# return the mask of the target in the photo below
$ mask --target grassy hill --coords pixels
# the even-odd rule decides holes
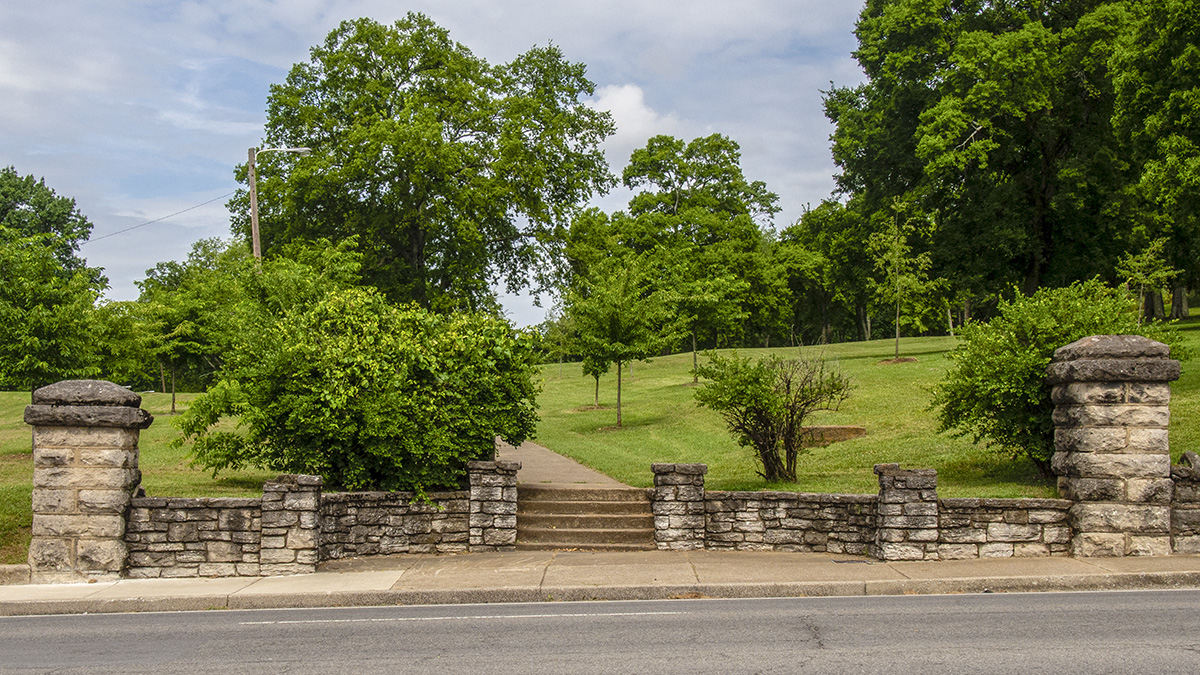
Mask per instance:
[[[770,352],[819,356],[835,362],[855,385],[850,397],[837,412],[818,413],[810,423],[860,425],[867,429],[866,437],[815,448],[800,458],[797,484],[766,485],[757,475],[751,452],[736,445],[719,416],[694,404],[690,353],[657,358],[648,363],[636,363],[623,380],[624,428],[615,430],[615,374],[601,377],[601,409],[592,408],[594,381],[582,375],[578,364],[548,365],[541,369],[544,389],[539,399],[541,419],[536,441],[633,486],[650,486],[652,462],[702,462],[710,465],[706,483],[710,489],[773,489],[818,492],[874,493],[878,488],[872,465],[895,461],[907,467],[938,469],[941,496],[1016,497],[1054,496],[1054,487],[1027,462],[1015,462],[961,438],[936,433],[933,413],[927,409],[930,389],[950,365],[944,355],[956,344],[953,338],[903,339],[902,356],[916,357],[914,362],[884,364],[892,354],[892,341],[861,342],[799,349],[741,350],[741,355],[760,356]],[[187,449],[170,447],[177,431],[170,423],[170,395],[146,394],[142,405],[157,417],[153,426],[142,433],[140,462],[147,492],[153,496],[258,496],[263,481],[275,473],[253,470],[222,474],[220,480],[188,466]],[[0,393],[0,563],[23,562],[28,548],[32,468],[30,430],[21,420],[30,395],[25,392]],[[1200,441],[1200,359],[1184,364],[1183,377],[1173,385],[1171,441],[1174,457]],[[1188,346],[1200,354],[1200,323],[1200,319],[1183,326]],[[180,395],[179,407],[187,406],[193,395]]]

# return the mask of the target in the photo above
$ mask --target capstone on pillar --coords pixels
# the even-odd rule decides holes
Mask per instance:
[[[1103,335],[1084,338],[1056,350],[1048,370],[1048,381],[1052,386],[1056,451],[1052,459],[1061,498],[1077,501],[1069,513],[1073,532],[1071,554],[1078,557],[1169,555],[1172,490],[1168,436],[1170,383],[1181,375],[1179,361],[1170,359],[1168,346],[1141,336]]]
[[[119,578],[128,556],[124,539],[127,507],[142,477],[138,468],[138,446],[140,430],[152,424],[153,416],[140,408],[141,396],[110,382],[93,380],[68,380],[35,390],[32,404],[26,407],[23,420],[33,427],[33,448],[32,537],[28,556],[32,583],[60,583]]]

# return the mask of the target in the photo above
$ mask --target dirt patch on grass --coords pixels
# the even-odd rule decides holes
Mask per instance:
[[[852,425],[825,425],[805,427],[806,437],[803,446],[808,447],[822,447],[835,442],[844,441],[867,436],[867,431],[865,427]]]
[[[877,363],[879,364],[892,364],[905,363],[916,362],[918,359],[915,357],[901,357],[897,358],[894,358],[882,360]]]
[[[601,405],[601,406],[588,405],[567,410],[563,412],[570,413],[590,412],[610,409],[610,407]]]
[[[0,455],[0,463],[15,463],[32,462],[32,453],[12,453],[10,454],[6,454]]]

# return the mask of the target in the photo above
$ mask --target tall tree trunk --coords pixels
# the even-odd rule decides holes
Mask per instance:
[[[696,331],[694,327],[693,329],[691,338],[692,340],[693,364],[693,384],[698,384],[698,375],[696,371],[698,367]]]
[[[899,359],[900,331],[900,304],[897,300],[895,318],[895,358]]]
[[[947,303],[946,310],[947,308],[948,328],[949,336],[954,338],[954,319],[951,307]]]
[[[600,407],[599,402],[598,394],[599,390],[599,382],[600,378],[598,374],[595,377],[594,406],[597,410]]]
[[[619,361],[616,363],[617,367],[617,427],[622,428],[622,378],[621,373],[623,364]]]
[[[1172,304],[1170,316],[1171,319],[1181,319],[1189,317],[1189,309],[1187,299],[1188,288],[1182,284],[1175,284],[1172,289]]]

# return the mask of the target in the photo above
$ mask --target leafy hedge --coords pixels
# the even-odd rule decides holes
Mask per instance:
[[[421,490],[460,484],[468,461],[492,456],[495,435],[517,444],[532,434],[536,423],[532,344],[499,319],[479,314],[437,315],[415,307],[396,307],[372,289],[352,288],[330,292],[321,301],[249,331],[246,347],[233,358],[217,385],[196,400],[180,422],[186,438],[194,438],[194,461],[214,471],[250,464],[272,470],[322,475],[331,486],[347,489]],[[238,432],[215,426],[227,415],[239,418]]]
[[[1180,358],[1175,333],[1162,323],[1138,324],[1135,301],[1122,291],[1109,288],[1096,279],[1062,288],[1044,289],[1000,305],[998,315],[987,323],[972,323],[963,327],[961,345],[948,355],[955,362],[942,381],[934,388],[932,406],[936,408],[941,430],[968,435],[1014,457],[1029,457],[1045,475],[1050,475],[1050,461],[1054,451],[1053,405],[1045,372],[1056,349],[1089,335],[1136,334],[1173,345],[1173,356]]]

